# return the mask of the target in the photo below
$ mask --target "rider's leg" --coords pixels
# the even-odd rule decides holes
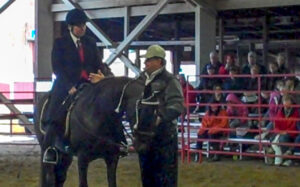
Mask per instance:
[[[46,133],[44,137],[43,144],[44,149],[46,150],[44,154],[44,158],[43,161],[47,163],[55,163],[57,160],[57,151],[55,147],[55,140],[58,134],[57,131],[58,130],[57,125],[58,125],[57,121],[61,112],[62,103],[67,95],[66,94],[61,92],[62,91],[54,91],[58,89],[54,89],[51,95],[45,118],[44,122],[45,122],[47,128]]]

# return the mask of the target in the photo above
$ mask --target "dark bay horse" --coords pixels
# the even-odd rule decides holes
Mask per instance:
[[[125,77],[114,77],[110,78],[106,78],[94,85],[90,85],[87,89],[84,89],[76,102],[73,106],[71,112],[68,113],[67,121],[69,124],[69,135],[70,145],[74,156],[78,156],[79,187],[88,187],[87,176],[87,172],[89,163],[94,160],[99,158],[103,158],[107,166],[107,176],[109,187],[116,187],[116,170],[119,158],[120,148],[117,138],[119,136],[116,129],[122,128],[122,116],[125,114],[131,124],[134,124],[136,104],[142,93],[144,88],[143,82]],[[73,155],[62,154],[57,165],[48,164],[44,164],[41,158],[41,176],[40,180],[41,186],[53,186],[58,187],[63,186],[66,179],[66,174],[68,169],[72,162]],[[41,99],[37,106],[36,113],[35,127],[38,140],[41,145],[44,136],[42,123],[43,113],[46,103],[48,97],[46,96]],[[45,150],[41,147],[41,155],[43,155]],[[64,123],[60,125],[64,128]],[[119,108],[119,112],[115,111]]]

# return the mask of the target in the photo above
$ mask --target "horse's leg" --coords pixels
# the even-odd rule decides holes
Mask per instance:
[[[63,187],[65,181],[67,176],[67,173],[68,169],[72,162],[73,157],[69,155],[62,155],[61,159],[61,163],[60,161],[59,164],[55,167],[56,181],[56,185],[54,186],[59,187]]]
[[[88,169],[89,161],[86,156],[82,154],[78,154],[78,165],[79,181],[79,187],[88,187],[87,177],[87,173]]]
[[[119,156],[117,155],[110,155],[105,158],[105,160],[107,167],[107,178],[109,186],[110,187],[117,187],[116,176],[116,169],[118,164]]]

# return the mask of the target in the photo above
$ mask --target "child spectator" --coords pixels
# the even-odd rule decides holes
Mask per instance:
[[[226,78],[223,84],[224,91],[225,90],[242,90],[243,88],[243,79],[238,77],[234,77],[235,74],[236,76],[239,72],[238,67],[236,66],[231,66],[229,69],[229,75],[232,75],[228,78]],[[240,97],[241,94],[235,94],[238,95]]]
[[[266,84],[266,90],[274,90],[275,88],[275,84],[277,80],[282,79],[282,77],[267,77]],[[270,75],[279,74],[278,67],[277,63],[273,62],[270,62],[268,65],[268,74]]]
[[[248,117],[248,110],[246,106],[227,106],[227,112],[228,116],[233,117],[237,117],[229,120],[229,127],[232,129],[234,129],[238,127],[245,129],[242,131],[238,131],[240,132],[244,132],[244,134],[236,134],[235,132],[231,131],[231,133],[229,133],[235,137],[241,138],[242,137],[246,134],[248,127],[248,120],[246,119],[239,119],[239,117]],[[230,93],[226,98],[226,102],[229,104],[237,104],[241,105],[243,104],[239,98],[234,94]]]
[[[251,78],[247,79],[249,81],[245,82],[245,88],[250,91],[258,91],[258,77],[254,75],[258,75],[260,73],[260,69],[258,65],[254,64],[255,65],[252,65],[250,70],[252,75]],[[256,103],[258,99],[258,97],[257,93],[245,92],[243,97],[242,100],[245,103]]]
[[[297,78],[293,77],[289,77],[285,79],[285,84],[287,87],[288,91],[298,91],[298,92],[300,91],[300,87],[299,80]],[[293,97],[295,103],[300,104],[300,93],[291,93],[291,94]]]
[[[282,102],[282,96],[286,93],[287,89],[287,86],[284,85],[284,81],[281,79],[279,80],[277,80],[276,83],[275,90],[272,92],[271,93],[269,102],[269,106],[268,111],[264,117],[267,117],[269,120],[262,121],[263,126],[265,126],[267,131],[264,132],[260,135],[258,135],[254,138],[257,139],[263,139],[268,135],[270,130],[273,130],[274,126],[274,122],[273,118],[276,118],[277,113],[281,110],[282,107],[280,106]],[[265,125],[266,124],[268,125]]]
[[[228,128],[228,117],[226,110],[219,106],[213,105],[215,104],[219,104],[215,101],[213,101],[206,112],[203,118],[202,119],[202,125],[198,131],[198,138],[201,139],[205,138],[212,139],[219,139],[225,136],[227,136],[227,132],[225,132],[218,128]],[[220,143],[218,142],[211,142],[211,144],[214,150],[219,150],[220,148]],[[212,161],[216,161],[220,160],[220,158],[218,154],[214,154],[212,160]],[[197,144],[197,149],[202,149],[202,141],[198,141]],[[226,117],[224,118],[218,118],[220,117]]]
[[[221,82],[219,78],[213,77],[214,74],[215,76],[215,68],[211,65],[209,64],[206,66],[207,70],[207,75],[210,77],[205,77],[201,78],[201,80],[199,86],[195,89],[198,90],[203,90],[212,91],[215,84],[221,84]],[[197,95],[197,102],[200,103],[208,103],[209,99],[210,99],[212,94],[208,93],[202,93]],[[204,108],[203,109],[205,108],[201,107],[199,109]]]

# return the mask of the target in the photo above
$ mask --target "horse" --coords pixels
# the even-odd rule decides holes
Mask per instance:
[[[41,169],[40,182],[42,187],[49,186],[62,187],[66,179],[67,171],[72,162],[73,156],[77,156],[78,160],[79,184],[80,187],[88,187],[87,174],[88,166],[91,161],[100,158],[104,158],[107,168],[107,178],[109,187],[116,187],[116,170],[118,163],[120,151],[120,147],[118,139],[117,129],[122,128],[122,119],[125,115],[132,129],[136,116],[136,104],[142,93],[144,88],[144,83],[138,79],[132,79],[125,77],[110,77],[102,80],[96,84],[87,86],[79,96],[75,103],[71,105],[71,109],[67,115],[66,123],[69,123],[69,140],[71,149],[73,154],[61,154],[59,162],[56,165],[43,163],[42,156],[45,151],[42,145],[44,136],[43,117],[47,104],[48,95],[46,95],[38,102],[35,117],[35,128],[37,136],[41,149],[41,161],[40,159]],[[62,128],[65,125],[61,124]]]

